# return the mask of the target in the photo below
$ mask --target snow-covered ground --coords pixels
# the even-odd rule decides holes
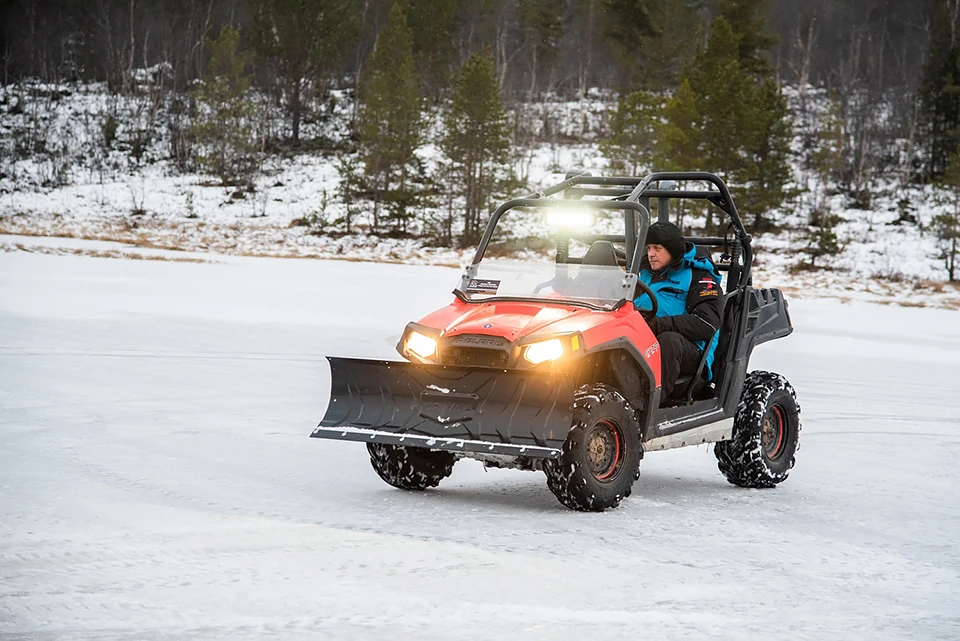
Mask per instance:
[[[450,268],[333,261],[222,257],[204,263],[122,259],[0,251],[0,639],[436,639],[676,639],[943,640],[960,638],[960,397],[960,316],[959,312],[808,300],[793,300],[794,336],[759,347],[752,366],[780,371],[797,387],[803,409],[802,448],[790,480],[772,491],[748,491],[727,485],[706,446],[648,455],[633,497],[604,514],[579,514],[561,508],[538,473],[485,469],[465,460],[435,492],[407,493],[390,488],[374,476],[362,445],[307,439],[325,409],[330,379],[324,355],[395,358],[393,347],[404,324],[447,302],[459,272]]]

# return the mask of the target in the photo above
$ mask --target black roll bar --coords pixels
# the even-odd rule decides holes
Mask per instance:
[[[542,198],[521,198],[508,201],[499,206],[493,213],[481,239],[473,261],[474,265],[480,263],[486,250],[497,224],[502,215],[511,209],[518,208],[527,208],[581,210],[587,211],[596,209],[627,210],[635,211],[639,215],[640,227],[637,231],[637,238],[645,238],[650,222],[650,214],[646,207],[635,201],[583,201]],[[630,272],[634,274],[639,274],[639,264],[642,257],[643,245],[639,243],[634,248],[632,259],[629,264]],[[574,181],[581,177],[575,177],[563,182]]]
[[[632,220],[628,219],[626,229],[628,254],[633,254],[630,264],[631,271],[637,273],[647,231],[650,223],[649,198],[707,200],[719,208],[730,217],[734,229],[733,262],[742,257],[743,266],[737,279],[738,289],[743,289],[750,282],[752,259],[751,238],[745,228],[726,184],[718,175],[708,172],[656,172],[642,177],[610,177],[582,174],[570,177],[562,182],[524,198],[514,199],[499,206],[492,215],[478,247],[473,264],[477,264],[482,259],[497,222],[507,210],[518,207],[544,208],[549,207],[564,207],[590,209],[632,209],[640,214],[640,229],[632,229]],[[693,181],[711,183],[718,190],[680,190],[658,189],[661,181]],[[565,199],[552,199],[548,197],[568,189],[581,195],[607,196],[613,200],[585,201]],[[713,237],[706,244],[719,244]]]

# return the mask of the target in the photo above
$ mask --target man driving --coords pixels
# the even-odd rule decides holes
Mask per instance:
[[[639,280],[649,286],[656,296],[658,305],[656,317],[648,319],[647,323],[659,341],[661,354],[661,403],[669,398],[679,376],[695,374],[702,354],[707,350],[705,369],[706,380],[711,380],[713,359],[718,339],[722,310],[721,278],[714,264],[709,258],[696,255],[696,246],[685,241],[678,227],[670,222],[656,222],[651,225],[647,234],[646,256],[640,265]],[[648,294],[643,293],[634,299],[634,307],[641,312],[653,309]]]

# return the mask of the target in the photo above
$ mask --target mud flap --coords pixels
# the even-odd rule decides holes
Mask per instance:
[[[325,416],[311,436],[331,439],[389,443],[443,450],[551,458],[557,456],[571,426],[573,398],[573,381],[571,375],[485,368],[446,366],[328,357],[331,368],[331,397]]]

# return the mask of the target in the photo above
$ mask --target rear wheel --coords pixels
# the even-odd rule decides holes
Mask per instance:
[[[544,463],[548,486],[562,504],[569,508],[580,511],[600,511],[618,506],[621,500],[630,494],[632,485],[637,478],[642,454],[639,425],[634,409],[617,390],[603,384],[592,384],[581,387],[574,396],[574,414],[573,423],[559,458]]]
[[[372,466],[383,481],[400,489],[421,491],[438,485],[440,481],[449,476],[457,459],[453,453],[394,445],[373,443],[368,443],[367,447]]]
[[[747,375],[734,423],[732,439],[716,444],[715,451],[719,468],[730,483],[743,487],[756,488],[770,488],[785,480],[795,463],[795,454],[799,448],[800,410],[795,391],[783,376],[769,372],[755,371]]]

